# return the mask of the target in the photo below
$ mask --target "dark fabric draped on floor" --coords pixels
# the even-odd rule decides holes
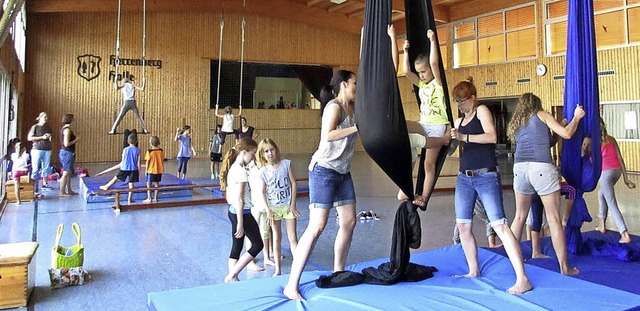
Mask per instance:
[[[562,174],[569,184],[577,190],[577,197],[565,230],[567,241],[567,250],[571,253],[579,253],[582,242],[582,236],[580,230],[583,222],[590,222],[591,218],[582,198],[582,193],[593,191],[596,187],[601,171],[601,155],[600,148],[601,142],[598,82],[594,27],[593,0],[569,0],[565,84],[564,105],[563,112],[566,119],[571,120],[576,106],[582,104],[586,113],[573,137],[563,141],[561,166]],[[591,147],[592,152],[589,158],[581,159],[581,147],[584,138],[589,136],[592,140]]]
[[[391,54],[392,43],[387,33],[387,28],[391,21],[391,0],[367,0],[363,33],[360,65],[357,79],[356,112],[358,128],[364,148],[370,156],[403,192],[409,195],[413,194],[412,177],[411,152],[407,128],[398,86],[396,73]],[[408,201],[401,203],[396,214],[389,263],[382,264],[377,268],[363,269],[364,279],[360,274],[352,272],[339,272],[321,278],[315,283],[320,287],[334,287],[354,285],[363,282],[374,284],[392,284],[402,281],[419,281],[433,276],[434,268],[409,263],[410,259],[409,247],[416,248],[420,247],[421,237],[420,218],[416,206]]]
[[[407,38],[411,45],[409,52],[409,60],[411,65],[412,71],[416,72],[413,64],[418,55],[430,52],[430,41],[427,37],[427,30],[431,29],[436,32],[436,25],[430,0],[405,0],[405,15],[407,26]],[[444,99],[447,110],[447,115],[450,123],[453,124],[453,119],[450,102],[450,95],[448,89],[442,57],[438,48],[440,75],[442,78],[442,86],[444,90]],[[416,190],[418,194],[422,194],[422,187],[425,177],[424,169],[425,149],[423,149],[420,157]],[[436,164],[435,179],[431,191],[432,192],[447,156],[447,147],[443,146],[440,150]],[[418,110],[420,107],[420,99],[418,93],[418,88],[414,85],[414,92],[418,105]],[[426,198],[425,205],[429,202],[430,196]],[[425,206],[422,210],[426,210],[426,205]]]

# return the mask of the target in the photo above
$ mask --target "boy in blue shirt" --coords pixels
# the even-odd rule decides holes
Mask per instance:
[[[131,134],[127,140],[129,146],[123,149],[122,158],[120,165],[120,170],[117,175],[112,178],[107,184],[98,187],[103,190],[108,190],[117,180],[126,181],[128,180],[128,186],[130,190],[134,187],[134,183],[139,181],[140,153],[140,149],[136,147],[137,141],[137,135]],[[134,202],[132,199],[133,192],[128,192],[128,203]]]

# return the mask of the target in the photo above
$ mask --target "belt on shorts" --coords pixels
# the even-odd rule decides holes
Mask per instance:
[[[489,168],[484,168],[472,170],[465,170],[459,171],[463,174],[469,177],[473,177],[473,176],[489,172],[497,172],[497,167],[487,167]]]

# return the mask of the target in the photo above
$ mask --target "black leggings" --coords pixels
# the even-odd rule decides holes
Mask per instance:
[[[245,236],[251,241],[251,248],[246,251],[254,258],[262,251],[264,245],[263,244],[259,228],[255,218],[250,214],[242,214],[243,220],[243,225]],[[244,240],[244,236],[240,238],[235,238],[235,234],[237,225],[237,215],[230,212],[228,212],[228,216],[231,222],[232,240],[232,247],[229,258],[238,260],[243,248]]]

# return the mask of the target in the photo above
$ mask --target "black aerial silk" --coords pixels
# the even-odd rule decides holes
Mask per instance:
[[[576,189],[576,199],[565,229],[565,234],[567,242],[567,251],[574,254],[581,253],[582,237],[580,229],[583,222],[591,221],[583,196],[583,192],[589,192],[595,189],[601,173],[601,145],[599,99],[593,5],[592,0],[569,0],[568,23],[564,103],[563,112],[566,119],[571,120],[576,106],[582,105],[586,113],[573,137],[563,141],[561,163],[562,174],[570,185]],[[581,149],[582,141],[587,136],[591,136],[591,154],[581,160]]]
[[[414,193],[412,182],[411,148],[395,70],[391,54],[391,41],[386,30],[391,21],[391,0],[366,0],[365,15],[359,72],[357,77],[356,110],[358,131],[365,149],[370,156],[403,192],[410,196]],[[420,281],[433,276],[436,268],[423,266],[410,263],[410,248],[419,248],[421,241],[421,231],[420,218],[416,206],[409,201],[401,202],[396,214],[389,263],[385,263],[376,268],[363,269],[364,279],[360,274],[352,272],[337,272],[329,276],[322,277],[316,281],[317,286],[322,287],[350,286],[362,282],[373,284],[392,284],[402,281]],[[428,24],[433,24],[433,20],[430,5],[420,1],[407,0],[407,13],[415,10],[428,11],[423,20],[427,19]],[[426,29],[418,30],[426,38]],[[408,24],[408,29],[415,26]],[[420,50],[418,43],[415,50]]]
[[[430,41],[427,36],[427,30],[432,29],[435,33],[436,27],[431,1],[425,0],[405,0],[405,15],[407,26],[407,38],[411,45],[408,56],[412,71],[416,72],[413,66],[414,62],[418,55],[423,53],[430,54]],[[453,124],[453,120],[448,89],[446,80],[444,67],[442,61],[442,56],[438,48],[439,69],[444,93],[444,100],[447,111],[447,116],[451,124]],[[440,150],[436,163],[435,178],[430,193],[432,193],[439,175],[446,159],[448,150],[448,146],[443,146]],[[424,170],[425,150],[423,149],[420,157],[416,191],[421,194],[425,176]],[[419,109],[420,104],[420,100],[417,86],[413,86]],[[430,196],[425,199],[425,207],[420,208],[425,211],[427,206]]]

